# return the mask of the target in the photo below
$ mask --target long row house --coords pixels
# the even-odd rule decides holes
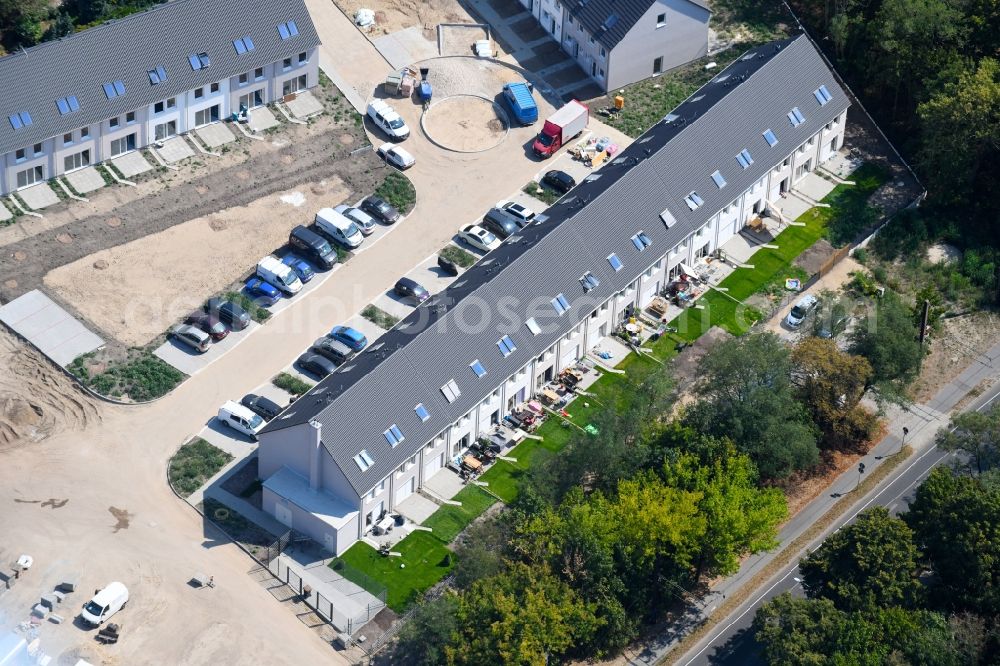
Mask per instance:
[[[539,386],[579,360],[637,308],[643,308],[681,271],[680,265],[712,253],[842,146],[849,100],[809,40],[800,36],[757,47],[742,56],[570,193],[468,271],[270,422],[260,435],[259,462],[264,508],[288,527],[309,535],[339,555],[368,532],[383,513],[396,507],[520,403],[530,398]]]
[[[230,117],[241,110],[265,105],[318,84],[318,36],[302,0],[270,0],[261,3],[236,0],[175,0],[147,10],[0,58],[0,77],[7,91],[0,100],[0,195],[143,148],[148,145]]]

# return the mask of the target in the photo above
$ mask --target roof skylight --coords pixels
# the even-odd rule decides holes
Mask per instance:
[[[76,96],[69,96],[67,97],[61,98],[56,101],[57,107],[61,115],[65,115],[79,110],[80,106]]]
[[[286,40],[299,34],[295,21],[288,21],[277,26],[277,28],[282,40]]]
[[[151,85],[157,85],[166,81],[168,77],[163,66],[158,66],[153,69],[147,71]]]
[[[736,159],[742,168],[745,169],[753,164],[753,160],[750,153],[747,149],[743,149],[736,157]]]
[[[398,426],[394,424],[384,432],[384,436],[391,446],[394,447],[404,440],[405,438]]]
[[[794,107],[787,115],[792,126],[795,127],[805,122],[805,119],[798,107]]]
[[[366,450],[363,450],[353,458],[361,471],[365,471],[373,464],[373,460]]]
[[[207,53],[203,52],[201,53],[189,55],[189,63],[192,69],[196,71],[210,66],[210,59]]]
[[[479,360],[477,359],[470,364],[470,367],[477,376],[478,377],[483,377],[487,372],[485,368]]]
[[[818,89],[814,91],[814,95],[821,107],[832,100],[832,96],[824,85],[821,85]]]
[[[541,329],[534,318],[530,318],[525,322],[526,326],[533,335],[537,335],[541,333]]]
[[[239,55],[254,50],[255,47],[252,40],[248,35],[244,37],[233,41],[233,45]]]
[[[727,183],[723,176],[721,175],[720,171],[716,170],[711,176],[716,185],[721,189],[725,187]]]
[[[593,289],[599,285],[599,281],[592,273],[588,271],[579,279],[585,291],[588,292]]]
[[[115,97],[120,96],[125,94],[125,88],[123,82],[120,80],[115,80],[117,81],[104,83],[103,88],[105,94],[108,99],[112,99]]]
[[[430,417],[429,411],[426,408],[421,402],[415,406],[414,410],[416,414],[422,422],[426,422]]]
[[[497,343],[497,345],[504,357],[508,356],[516,350],[516,346],[513,341],[508,335],[504,335]]]
[[[621,261],[616,254],[613,253],[607,257],[609,263],[616,272],[622,269],[623,265]]]
[[[450,403],[455,401],[461,394],[461,393],[454,379],[450,379],[440,390],[447,400]]]
[[[778,143],[778,139],[774,133],[771,129],[766,129],[762,134],[763,138],[765,139],[769,146],[773,147]]]

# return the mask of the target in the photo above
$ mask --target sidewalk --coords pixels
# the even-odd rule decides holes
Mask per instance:
[[[672,623],[665,634],[629,659],[629,663],[644,664],[656,663],[704,619],[708,618],[724,598],[738,591],[776,558],[789,543],[793,541],[835,505],[840,497],[853,491],[859,482],[859,473],[855,468],[840,474],[824,491],[789,520],[779,532],[779,546],[774,550],[752,556],[744,561],[739,572],[712,585],[702,608],[691,605],[685,616]],[[978,356],[962,373],[924,404],[913,405],[907,410],[893,408],[887,415],[889,433],[859,461],[865,464],[867,475],[880,466],[884,457],[899,451],[902,444],[903,428],[907,428],[906,443],[914,450],[910,457],[914,459],[931,446],[939,429],[948,425],[952,409],[986,378],[1000,374],[1000,342],[985,354]],[[885,478],[880,487],[892,482],[892,476]]]

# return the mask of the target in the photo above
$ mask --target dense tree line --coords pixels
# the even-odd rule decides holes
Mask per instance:
[[[995,471],[979,476],[966,476],[946,468],[937,468],[919,488],[908,512],[895,518],[880,506],[862,513],[856,522],[834,534],[799,565],[808,599],[795,599],[786,594],[771,601],[758,612],[754,623],[765,660],[774,664],[920,664],[931,666],[1000,665],[1000,484]],[[1000,412],[991,415],[994,424],[1000,421]]]
[[[32,46],[40,42],[63,37],[76,31],[107,20],[122,17],[158,4],[165,0],[67,0],[61,3],[52,4],[44,0],[0,0],[0,54]]]

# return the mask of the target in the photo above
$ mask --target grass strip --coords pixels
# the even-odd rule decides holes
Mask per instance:
[[[304,395],[308,390],[312,388],[313,384],[300,379],[286,372],[281,372],[272,379],[272,383],[277,387],[282,389],[294,395]]]
[[[392,315],[372,304],[368,304],[361,312],[362,317],[373,323],[381,328],[388,330],[392,328],[399,322],[399,318]]]
[[[187,443],[181,446],[170,460],[168,466],[168,480],[177,493],[186,499],[233,459],[232,455],[214,446],[200,437],[196,437]]]

